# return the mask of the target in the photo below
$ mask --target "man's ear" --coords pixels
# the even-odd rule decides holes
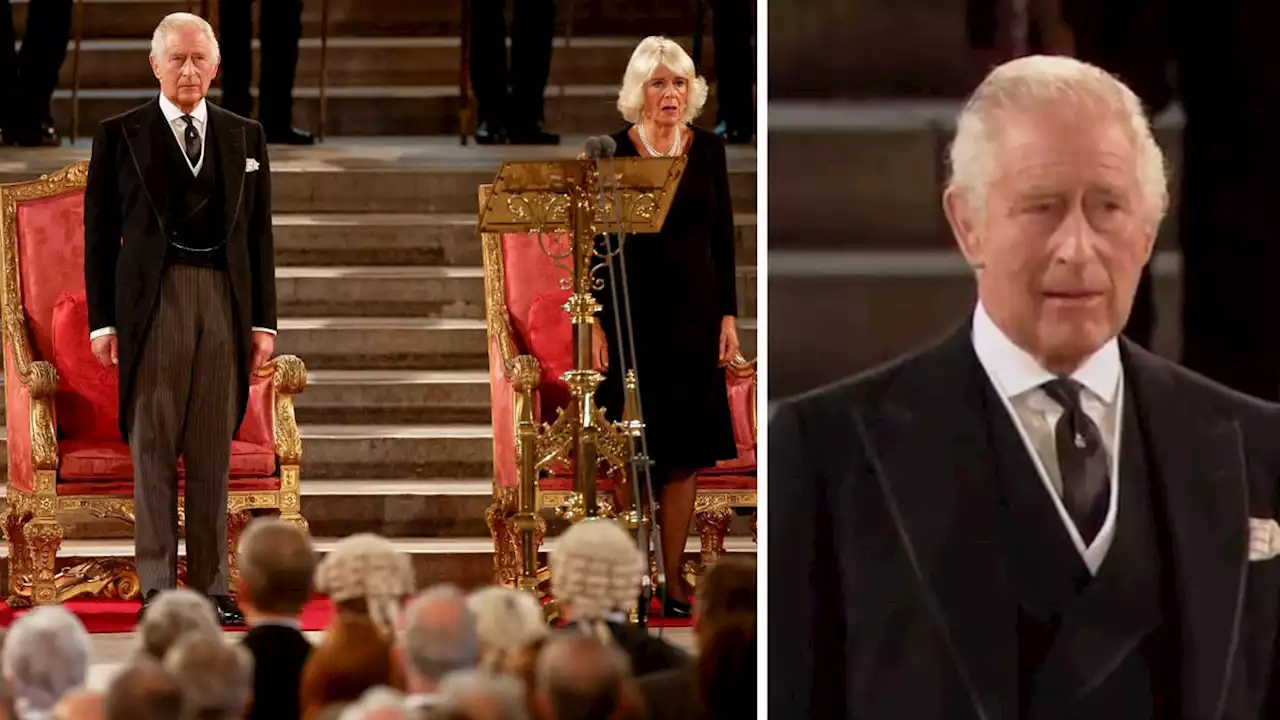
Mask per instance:
[[[944,211],[958,246],[969,265],[975,269],[983,267],[983,244],[981,235],[978,231],[977,217],[979,210],[975,208],[965,195],[955,188],[949,188],[944,192],[943,199]]]
[[[159,65],[155,57],[149,57],[149,63],[153,72],[154,77],[158,80],[162,79]]]

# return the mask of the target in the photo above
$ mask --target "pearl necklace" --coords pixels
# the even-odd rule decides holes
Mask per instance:
[[[678,126],[677,128],[674,140],[669,150],[664,153],[658,152],[648,139],[643,122],[636,124],[637,132],[643,146],[650,155],[656,157],[675,157],[681,155],[682,145],[682,131]]]

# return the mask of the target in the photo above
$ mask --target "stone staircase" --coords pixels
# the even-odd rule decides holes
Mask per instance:
[[[458,132],[458,70],[460,55],[461,0],[404,1],[400,0],[331,0],[327,57],[327,133],[335,135],[416,135]],[[611,0],[576,0],[573,4],[572,37],[566,42],[567,17],[560,17],[545,113],[549,130],[574,134],[598,134],[621,126],[614,104],[626,62],[641,36],[661,33],[680,40],[688,51],[694,27],[690,0],[656,0],[640,3]],[[90,136],[97,121],[133,107],[156,93],[156,84],[146,60],[152,31],[165,13],[188,10],[187,0],[84,0],[84,30],[81,48],[78,134]],[[316,128],[319,112],[320,2],[304,4],[303,33],[295,92],[295,123],[304,128]],[[72,62],[69,54],[55,98],[54,113],[64,134],[70,134]],[[23,34],[29,0],[14,0],[18,38]],[[703,72],[713,79],[711,43],[707,37]],[[714,118],[714,92],[705,112]],[[215,84],[210,96],[217,98],[221,92]]]
[[[466,586],[491,580],[493,547],[483,520],[491,494],[492,444],[480,242],[475,231],[476,187],[491,180],[501,161],[574,156],[587,135],[609,132],[622,125],[613,104],[626,60],[642,35],[660,33],[679,38],[692,32],[691,4],[683,0],[634,3],[611,0],[575,0],[572,43],[564,42],[565,18],[561,17],[547,106],[548,128],[569,134],[560,148],[462,148],[455,137],[405,138],[456,132],[459,1],[331,0],[328,143],[310,149],[271,148],[279,317],[278,352],[300,355],[308,367],[308,389],[295,400],[304,443],[301,508],[322,553],[344,535],[363,531],[385,534],[413,556],[420,584],[448,579]],[[87,157],[93,123],[156,95],[146,62],[149,35],[163,14],[188,8],[183,0],[84,0],[79,142],[59,148],[0,151],[0,183],[27,180]],[[756,356],[756,163],[753,149],[729,149],[730,183],[735,209],[743,354]],[[83,517],[72,524],[58,561],[68,565],[99,557],[132,554],[130,526]],[[297,125],[312,128],[318,106],[319,2],[307,2],[295,104]],[[730,552],[755,550],[744,524],[725,544]],[[54,113],[68,131],[70,90],[58,90]],[[19,37],[24,30],[28,0],[14,0]],[[70,87],[71,57],[63,68],[63,87]],[[701,122],[714,124],[714,99]],[[686,550],[696,554],[699,540],[692,535]]]

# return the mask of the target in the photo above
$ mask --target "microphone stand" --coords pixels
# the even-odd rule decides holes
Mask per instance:
[[[637,514],[637,544],[648,554],[651,538],[657,566],[659,598],[665,597],[665,569],[660,534],[649,532],[642,509],[647,496],[650,522],[657,520],[651,472],[652,462],[647,453],[647,437],[640,398],[638,364],[636,360],[633,325],[624,251],[625,233],[621,221],[616,180],[616,166],[613,161],[617,143],[609,136],[589,139],[587,145],[588,154],[597,149],[609,158],[611,215],[606,219],[604,237],[606,249],[605,257],[613,306],[614,323],[618,342],[619,373],[625,384],[629,366],[635,385],[635,412],[626,432],[631,467],[633,506]],[[640,627],[647,627],[649,610],[654,590],[646,564],[637,615]],[[604,207],[604,185],[599,152],[591,156],[596,162],[600,207]],[[621,269],[615,268],[613,261],[615,251],[608,232],[608,221],[614,222],[618,236],[617,254]],[[624,332],[627,343],[622,343]]]

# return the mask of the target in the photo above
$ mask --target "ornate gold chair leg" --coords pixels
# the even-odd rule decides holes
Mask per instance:
[[[252,515],[247,509],[233,512],[228,512],[227,517],[228,585],[234,593],[238,584],[239,576],[237,557],[238,541],[247,524],[252,520]]]
[[[28,546],[33,581],[31,593],[31,598],[35,605],[55,604],[58,600],[55,579],[57,554],[63,538],[63,529],[56,519],[38,518],[26,525],[24,533]]]
[[[305,533],[309,534],[309,523],[300,513],[300,469],[297,464],[281,466],[281,484],[279,508],[280,519],[296,527]]]
[[[30,549],[26,539],[26,526],[32,517],[31,513],[14,509],[12,503],[4,514],[3,532],[9,551],[9,588],[8,605],[15,608],[29,607],[32,601],[28,589],[24,587],[23,578],[30,578],[32,573]],[[12,494],[9,501],[13,502]]]
[[[724,539],[733,516],[733,509],[726,506],[714,506],[709,508],[695,511],[694,520],[700,536],[701,544],[701,555],[700,560],[704,567],[714,564],[724,552]]]
[[[510,521],[514,511],[509,497],[499,491],[504,489],[495,487],[494,500],[485,512],[485,521],[494,543],[494,583],[508,587],[514,587],[518,576],[519,556],[518,541]]]

